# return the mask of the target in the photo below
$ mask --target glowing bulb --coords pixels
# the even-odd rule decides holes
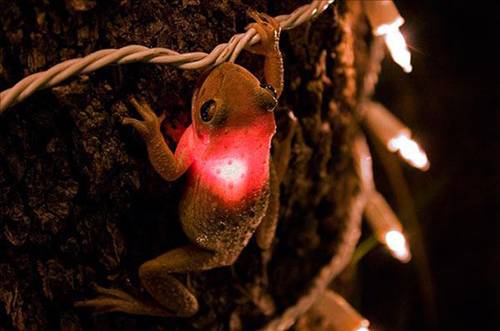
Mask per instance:
[[[404,21],[405,20],[401,17],[399,16],[390,23],[382,24],[377,27],[373,30],[374,35],[379,36],[383,36],[395,30],[399,30],[399,27],[403,25]]]
[[[377,36],[383,36],[388,49],[394,61],[403,68],[404,71],[408,73],[412,71],[411,58],[411,54],[409,51],[405,40],[399,29],[403,25],[404,21],[392,0],[380,0],[376,1],[362,1],[367,16],[373,29],[373,34]]]
[[[368,320],[365,319],[361,321],[360,326],[359,328],[354,331],[370,331],[368,327],[369,327],[369,323],[370,324]]]
[[[335,0],[328,0],[326,5],[324,6],[322,10],[324,11],[325,10],[332,4],[333,4]]]
[[[412,139],[408,136],[407,132],[401,132],[395,137],[389,140],[387,144],[388,149],[393,152],[398,151],[401,156],[409,163],[413,166],[417,168],[422,170],[426,170],[429,168],[430,164],[426,154],[420,146]]]
[[[214,167],[215,175],[219,178],[225,182],[232,183],[237,183],[241,181],[245,175],[247,170],[245,163],[240,160],[236,159],[231,159],[223,159]]]
[[[386,45],[390,52],[391,56],[396,63],[401,66],[406,73],[410,73],[412,71],[411,58],[411,54],[408,48],[404,37],[400,31],[398,27],[394,26],[394,27],[390,29],[384,34],[384,38]]]
[[[340,295],[330,289],[326,289],[318,300],[311,309],[309,313],[313,316],[321,316],[322,318],[324,329],[334,331],[369,331],[368,327],[370,324],[368,320],[362,316]]]
[[[405,125],[380,103],[366,101],[360,106],[363,112],[363,117],[368,128],[379,141],[386,146],[386,148],[393,152],[399,152],[402,158],[413,166],[421,170],[427,170],[430,165],[429,161],[425,152],[411,137],[411,131]]]
[[[390,230],[385,235],[385,242],[388,248],[390,249],[394,256],[403,262],[408,262],[411,258],[409,251],[407,247],[407,242],[405,237],[400,231],[396,230]]]
[[[403,234],[402,226],[396,215],[382,195],[375,191],[370,195],[365,208],[365,216],[375,235],[378,241],[386,245],[393,256],[402,262],[407,262],[411,259],[411,255],[406,238]]]

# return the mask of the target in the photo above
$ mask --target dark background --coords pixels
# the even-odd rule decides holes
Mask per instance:
[[[410,189],[421,230],[430,268],[431,284],[421,277],[415,258],[409,265],[403,265],[394,260],[379,246],[360,262],[361,311],[372,321],[373,330],[498,330],[499,258],[498,214],[493,204],[498,201],[498,124],[497,119],[499,87],[497,66],[498,54],[490,45],[499,39],[493,35],[499,30],[493,17],[494,10],[489,1],[395,1],[406,21],[402,29],[412,50],[413,73],[406,75],[389,59],[385,60],[376,97],[413,129],[415,135],[425,148],[431,161],[430,171],[423,173],[403,165],[403,170]],[[392,192],[380,163],[375,155],[377,183],[408,227],[411,216],[405,217],[410,212],[398,203],[398,198]],[[422,296],[421,287],[433,289],[435,308]],[[408,234],[415,245],[415,232],[410,230]]]

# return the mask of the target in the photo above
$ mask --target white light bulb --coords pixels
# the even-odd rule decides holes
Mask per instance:
[[[391,55],[395,62],[402,67],[404,71],[408,73],[412,71],[411,58],[411,54],[409,51],[405,40],[399,29],[403,25],[404,21],[392,0],[379,0],[375,1],[363,1],[364,8],[373,30],[374,35],[383,37]]]
[[[325,330],[340,331],[369,331],[368,328],[370,324],[369,321],[362,316],[341,296],[330,289],[326,289],[320,298],[311,309],[312,316],[322,316],[323,320],[323,325]]]
[[[365,320],[362,321],[360,327],[354,331],[370,331],[368,327],[369,327],[369,321],[365,319]]]
[[[409,163],[413,166],[419,169],[423,170],[427,170],[430,165],[429,161],[425,152],[415,141],[408,136],[407,132],[402,132],[395,137],[388,141],[387,147],[390,151],[394,152],[398,151],[401,156]]]
[[[407,243],[406,239],[403,234],[399,231],[395,230],[390,230],[385,235],[385,242],[387,246],[391,251],[396,258],[403,262],[408,262],[411,258],[409,251],[407,247]]]
[[[406,73],[410,73],[412,71],[411,58],[411,54],[408,48],[404,37],[397,26],[392,26],[392,28],[388,29],[384,35],[384,39],[387,47],[393,59],[397,64],[401,66]]]

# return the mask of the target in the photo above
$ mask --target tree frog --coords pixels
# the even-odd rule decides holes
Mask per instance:
[[[233,63],[224,63],[214,68],[201,78],[192,97],[192,123],[182,135],[174,153],[168,147],[159,128],[164,116],[157,117],[145,101],[133,98],[129,100],[144,120],[125,118],[122,123],[136,128],[146,145],[150,162],[164,180],[173,181],[187,173],[186,187],[180,203],[180,219],[182,227],[190,241],[187,245],[169,251],[141,265],[139,269],[139,280],[151,298],[139,298],[118,289],[95,288],[99,294],[98,298],[76,302],[77,307],[92,307],[101,312],[119,311],[131,314],[189,317],[198,311],[198,299],[172,274],[200,271],[233,264],[254,233],[258,244],[264,250],[270,248],[277,224],[279,182],[287,166],[274,167],[270,157],[271,142],[276,126],[273,112],[283,88],[283,67],[279,44],[280,26],[273,18],[253,11],[250,16],[256,20],[246,28],[254,28],[260,35],[261,41],[247,50],[265,57],[264,71],[266,83],[262,83],[246,69]],[[287,147],[278,147],[274,152],[287,160]],[[285,137],[283,146],[289,145],[291,133]]]

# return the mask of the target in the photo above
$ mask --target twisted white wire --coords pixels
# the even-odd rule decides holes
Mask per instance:
[[[360,236],[360,230],[363,211],[367,200],[368,192],[363,190],[354,199],[350,207],[351,212],[347,221],[347,226],[339,240],[338,250],[328,263],[322,268],[310,284],[307,292],[293,305],[289,307],[277,317],[272,320],[258,331],[284,331],[293,326],[300,316],[307,312],[312,306],[321,296],[327,288],[330,283],[345,269],[351,259]]]
[[[37,90],[52,87],[72,76],[89,73],[111,64],[124,64],[136,62],[143,62],[157,64],[169,64],[179,68],[188,70],[201,69],[217,65],[227,60],[234,62],[242,50],[248,45],[252,45],[260,41],[260,35],[252,28],[245,32],[234,35],[227,43],[219,44],[210,53],[198,52],[181,54],[168,48],[150,48],[138,45],[132,45],[117,49],[105,49],[90,54],[84,57],[67,60],[56,65],[46,71],[36,73],[26,77],[10,88],[0,93],[0,114],[9,107],[25,99]],[[283,30],[289,30],[310,20],[326,10],[335,0],[313,0],[310,4],[301,6],[288,15],[282,15],[275,17]]]

